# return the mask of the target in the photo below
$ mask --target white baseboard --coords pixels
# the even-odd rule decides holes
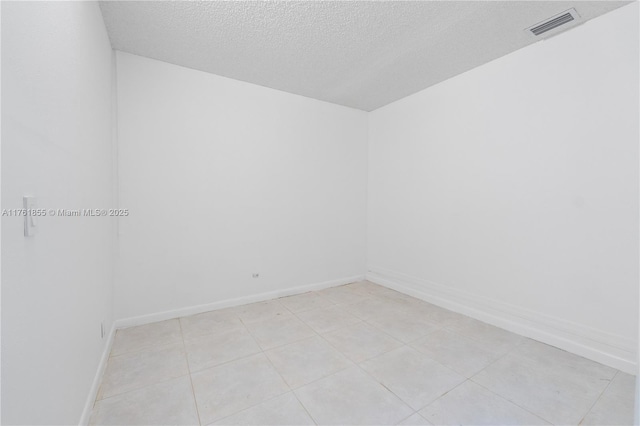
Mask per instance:
[[[427,280],[417,278],[381,268],[370,267],[366,275],[367,280],[390,288],[448,309],[565,350],[631,374],[637,374],[636,342],[627,338],[516,306],[449,287]]]
[[[103,375],[107,365],[116,330],[114,323],[108,335],[106,344],[105,344],[102,356],[100,361],[91,387],[79,422],[79,426],[84,426],[88,425],[92,411],[102,380]]]
[[[177,318],[225,308],[274,299],[287,296],[309,292],[351,283],[365,279],[365,275],[358,275],[317,283],[299,286],[252,295],[206,304],[186,307],[152,314],[121,319],[115,321],[115,328],[119,329],[151,323],[159,321]]]

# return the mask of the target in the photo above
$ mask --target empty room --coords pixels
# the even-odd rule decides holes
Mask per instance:
[[[640,234],[639,2],[617,1],[1,1],[1,422],[13,425],[638,425]]]

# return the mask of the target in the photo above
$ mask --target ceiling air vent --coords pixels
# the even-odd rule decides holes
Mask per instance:
[[[570,9],[533,26],[527,29],[529,31],[535,36],[539,36],[547,32],[555,29],[559,27],[567,24],[580,18],[575,9]]]

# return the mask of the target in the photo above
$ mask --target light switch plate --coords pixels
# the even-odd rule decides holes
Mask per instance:
[[[24,233],[25,237],[29,237],[35,235],[37,222],[36,223],[37,218],[30,213],[37,208],[37,201],[35,197],[31,196],[23,196],[23,208],[25,209],[24,220]]]

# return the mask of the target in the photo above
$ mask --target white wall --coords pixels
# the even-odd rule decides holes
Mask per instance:
[[[112,191],[111,166],[111,50],[97,2],[2,2],[2,209],[22,208],[22,195],[36,195],[41,208],[89,208],[110,207]],[[2,217],[2,424],[78,424],[105,345],[100,335],[100,322],[104,321],[108,331],[112,320],[112,220],[104,218],[40,218],[37,235],[26,239],[23,235],[23,218]]]
[[[636,378],[635,401],[634,420],[634,425],[640,425],[640,374],[636,374]],[[639,314],[638,321],[637,352],[636,357],[638,369],[638,372],[640,372],[640,312]],[[638,22],[640,22],[640,7],[636,7],[636,14],[638,18]],[[638,124],[640,134],[640,121]],[[640,96],[640,86],[639,89],[639,98]],[[640,156],[638,157],[639,163],[640,161]],[[640,305],[640,298],[639,300],[639,307]],[[640,167],[640,162],[639,164],[639,169]],[[640,198],[640,192],[639,195]]]
[[[370,113],[368,213],[368,276],[375,280],[401,286],[441,304],[630,371],[635,370],[636,354],[638,299],[638,7],[637,1],[567,32],[494,61]]]
[[[365,241],[367,113],[129,54],[117,52],[118,107],[119,206],[130,210],[130,216],[119,220],[119,239],[116,287],[116,317],[128,318],[318,283],[365,275]],[[251,278],[254,272],[261,274],[258,279]]]

